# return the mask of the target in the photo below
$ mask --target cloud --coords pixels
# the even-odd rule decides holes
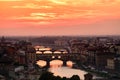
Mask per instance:
[[[36,17],[37,16],[47,18],[55,18],[57,14],[58,13],[31,13],[31,16]]]
[[[63,5],[67,5],[67,2],[62,0],[61,1],[59,0],[47,0],[55,4]]]
[[[1,1],[5,2],[8,1],[6,2],[13,1],[25,1],[23,0],[0,0]]]
[[[48,8],[52,8],[52,6],[43,5],[39,5],[32,3],[26,3],[26,4],[19,6],[12,6],[12,8],[21,8],[34,9],[39,9]]]
[[[120,5],[120,0],[34,0],[26,1],[24,0],[22,4],[20,3],[10,5],[10,9],[9,11],[13,10],[13,16],[12,14],[6,18],[10,19],[8,20],[15,20],[29,22],[29,21],[32,22],[32,21],[35,22],[44,21],[43,23],[50,21],[51,22],[55,22],[63,20],[63,22],[76,20],[81,22],[85,20],[100,20],[108,18],[120,18],[120,10],[119,3]],[[20,0],[5,0],[8,1],[22,1]],[[8,16],[8,12],[6,11],[7,13]],[[6,13],[5,14],[3,13],[4,16]],[[1,11],[3,12],[5,11]],[[8,10],[8,7],[7,8]]]
[[[38,22],[29,22],[31,23],[27,22],[28,23],[32,25],[49,25],[54,23],[47,21],[40,21]],[[25,23],[26,23],[26,22],[25,21]]]
[[[58,14],[54,13],[31,13],[30,15],[26,16],[15,16],[10,18],[10,19],[19,20],[48,20],[46,21],[50,20],[53,20],[57,18],[56,15]]]

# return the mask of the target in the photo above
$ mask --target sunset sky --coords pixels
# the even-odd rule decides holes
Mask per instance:
[[[120,35],[120,0],[0,0],[0,36],[41,36],[64,35]]]

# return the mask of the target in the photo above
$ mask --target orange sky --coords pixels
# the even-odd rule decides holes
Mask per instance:
[[[19,35],[20,36],[30,36],[49,35],[120,35],[120,0],[0,0],[0,36],[11,36],[11,35],[15,36]]]

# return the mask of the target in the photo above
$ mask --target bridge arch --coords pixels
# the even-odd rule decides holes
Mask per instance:
[[[66,60],[66,65],[69,67],[73,67],[74,62],[70,60],[68,60],[67,62]]]
[[[52,51],[44,51],[43,54],[52,54]]]
[[[47,61],[43,60],[39,60],[35,63],[40,67],[44,67],[47,66]]]
[[[36,50],[36,54],[67,54],[69,52],[65,51],[54,51],[48,50],[42,51]]]
[[[52,67],[61,67],[63,65],[63,61],[61,60],[59,60],[55,59],[57,60],[51,60],[49,63],[51,68]]]
[[[55,59],[47,60],[39,60],[35,63],[38,65],[40,65],[38,66],[42,68],[45,67],[59,67],[64,66],[73,67],[74,62],[71,60],[64,60],[56,58]]]
[[[40,51],[36,51],[36,54],[42,54],[42,52]]]
[[[52,53],[57,54],[61,54],[61,52],[59,51],[55,51]]]
[[[68,62],[71,61],[74,63],[75,62],[83,62],[84,59],[83,59],[82,55],[75,53],[77,54],[73,54],[70,53],[66,54],[36,54],[36,61],[41,60],[43,60],[47,62],[47,65],[46,66],[50,67],[50,63],[49,65],[50,61],[55,60],[62,60],[63,62],[63,66],[67,66]],[[71,65],[73,65],[72,63]],[[70,65],[69,64],[69,66],[70,66]]]

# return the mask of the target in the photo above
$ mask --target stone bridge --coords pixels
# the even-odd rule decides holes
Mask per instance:
[[[68,53],[66,54],[36,54],[36,61],[41,60],[43,60],[47,62],[47,66],[49,66],[49,62],[53,60],[62,60],[63,61],[63,65],[66,65],[66,62],[69,61],[78,62],[82,61],[82,57],[81,57],[80,53]]]

